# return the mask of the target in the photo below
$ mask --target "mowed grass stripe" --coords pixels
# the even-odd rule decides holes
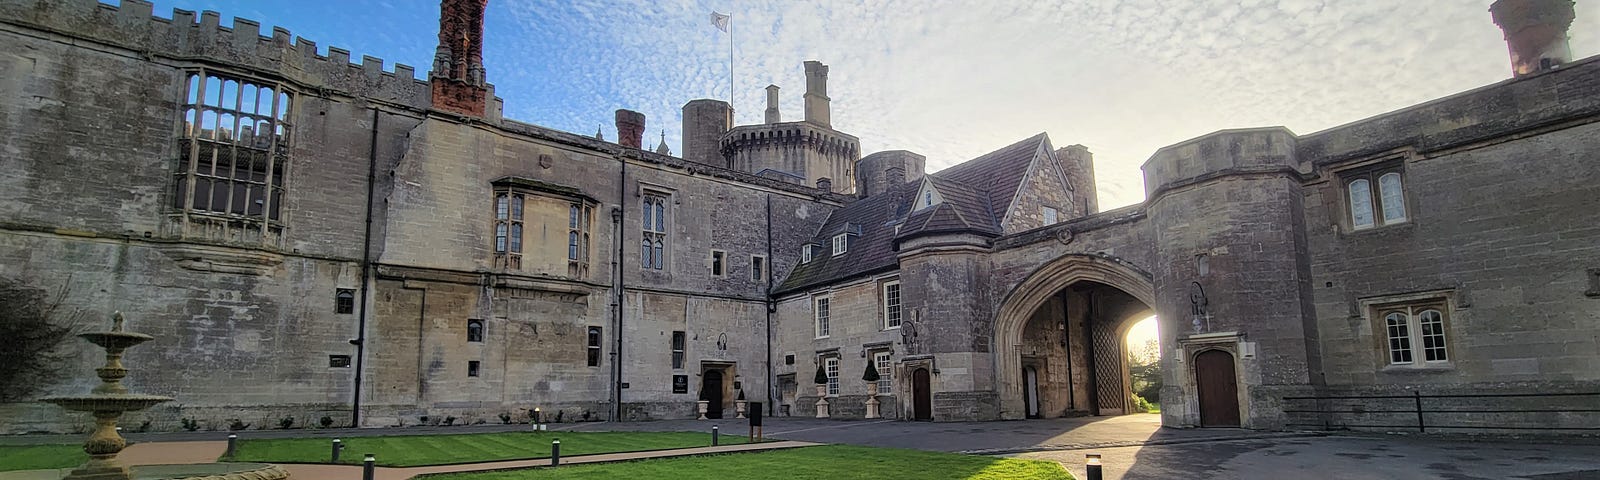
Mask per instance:
[[[771,451],[645,460],[593,465],[574,465],[550,468],[424,476],[418,480],[577,480],[626,478],[658,478],[678,480],[722,480],[736,478],[772,478],[818,480],[878,480],[890,478],[913,478],[924,480],[1070,480],[1072,476],[1059,465],[1052,462],[907,450],[837,445]]]
[[[88,460],[88,456],[83,451],[82,445],[27,445],[23,446],[0,446],[0,471],[36,470],[69,468],[78,466]]]
[[[386,437],[354,437],[343,439],[345,448],[340,464],[360,464],[365,453],[375,454],[378,465],[398,467],[483,462],[549,457],[551,440],[561,439],[563,456],[699,447],[710,446],[710,433],[686,432],[509,432],[503,433],[392,436]],[[296,439],[241,439],[235,461],[299,463],[325,463],[329,461],[331,440],[323,438],[300,438]],[[721,443],[727,445],[747,443],[743,436],[722,436]]]

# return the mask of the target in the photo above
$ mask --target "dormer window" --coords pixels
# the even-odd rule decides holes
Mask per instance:
[[[933,192],[930,190],[924,192],[923,207],[927,207],[932,205],[934,203],[933,198]]]
[[[832,255],[837,256],[846,253],[848,246],[847,235],[842,233],[835,235],[832,239]]]
[[[808,263],[812,261],[813,255],[813,249],[814,245],[808,244],[803,246],[802,251],[802,263]]]

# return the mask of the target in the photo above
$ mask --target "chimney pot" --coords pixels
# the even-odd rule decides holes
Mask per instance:
[[[775,85],[768,85],[766,88],[766,100],[765,123],[772,124],[781,122],[779,106],[779,87]]]
[[[617,130],[619,144],[633,148],[642,148],[642,139],[646,124],[646,117],[642,113],[625,109],[618,109],[615,114],[615,122]]]

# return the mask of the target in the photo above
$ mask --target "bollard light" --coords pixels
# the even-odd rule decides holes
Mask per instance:
[[[711,446],[719,446],[719,426],[714,425],[712,429],[712,439]]]
[[[538,425],[542,423],[542,418],[541,408],[537,407],[533,409],[533,424]]]
[[[236,450],[237,438],[237,434],[229,434],[227,438],[227,447],[225,452],[224,457],[232,458],[235,454]]]
[[[341,454],[343,448],[342,441],[336,437],[331,443],[331,463],[339,463]]]
[[[560,443],[559,439],[554,439],[552,442],[551,466],[558,466],[560,459]]]
[[[375,455],[370,453],[364,455],[363,464],[363,480],[374,480],[375,476]]]
[[[1102,471],[1101,454],[1086,454],[1086,474],[1087,480],[1102,480]]]

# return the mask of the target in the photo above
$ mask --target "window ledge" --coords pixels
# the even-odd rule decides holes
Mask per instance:
[[[1388,365],[1379,370],[1383,373],[1412,374],[1421,374],[1451,372],[1455,370],[1455,366],[1453,362],[1438,362],[1429,364],[1402,364],[1398,365],[1394,364]]]
[[[1342,234],[1348,236],[1382,235],[1387,233],[1392,234],[1402,234],[1410,231],[1415,228],[1415,219],[1409,219],[1396,223],[1380,225],[1366,228],[1356,229],[1349,227],[1342,227]]]

